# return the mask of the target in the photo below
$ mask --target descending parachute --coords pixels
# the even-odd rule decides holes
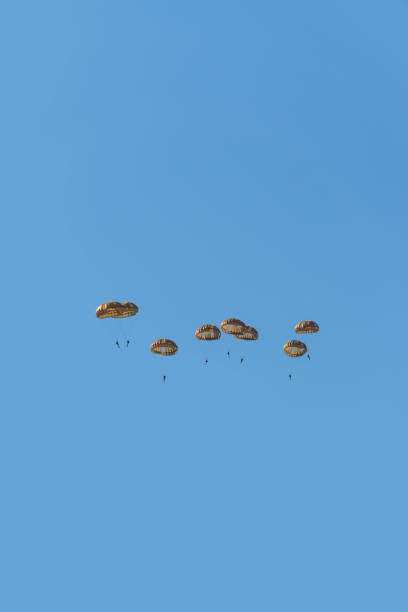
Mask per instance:
[[[122,303],[114,301],[112,301],[102,304],[97,308],[96,313],[97,318],[102,319],[110,317],[113,318],[124,318],[136,315],[139,310],[135,304],[131,302],[124,302]]]
[[[176,343],[171,340],[167,339],[158,339],[152,343],[150,348],[152,353],[164,356],[171,356],[176,354],[178,350]]]
[[[259,336],[258,331],[254,328],[250,326],[245,326],[245,327],[241,332],[237,333],[234,334],[234,337],[239,339],[256,341],[257,340]]]
[[[221,323],[221,329],[224,333],[229,334],[238,334],[244,331],[246,327],[245,323],[238,319],[234,318],[229,319],[225,320]]]
[[[300,321],[295,327],[295,332],[299,334],[313,333],[317,333],[319,330],[319,326],[316,322],[312,321]]]
[[[221,338],[221,333],[217,326],[210,324],[205,324],[198,328],[195,333],[195,337],[199,340],[204,340],[208,341],[217,340]]]
[[[109,301],[99,306],[96,310],[96,317],[99,319],[105,319],[110,318],[116,321],[113,325],[115,329],[116,340],[115,344],[119,349],[124,343],[127,349],[130,342],[129,338],[132,325],[126,320],[139,312],[138,306],[131,302],[125,302],[121,303],[116,301]]]
[[[299,357],[304,355],[307,351],[307,346],[303,342],[296,340],[291,340],[286,342],[283,348],[286,354],[291,357]]]

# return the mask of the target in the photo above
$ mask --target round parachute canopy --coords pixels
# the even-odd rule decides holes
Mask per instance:
[[[221,329],[224,333],[229,334],[238,334],[243,332],[246,327],[245,323],[238,319],[232,318],[230,319],[224,320],[221,324]]]
[[[113,301],[110,301],[99,306],[96,311],[96,316],[101,319],[110,317],[115,318],[123,318],[133,316],[137,314],[139,310],[135,304],[131,302],[126,302],[122,303]]]
[[[283,348],[286,354],[291,357],[299,357],[304,355],[307,351],[307,346],[303,342],[296,340],[291,340],[286,342]]]
[[[205,340],[209,341],[216,340],[220,339],[221,333],[217,326],[210,324],[205,324],[198,328],[195,333],[195,337],[199,340]]]
[[[152,343],[150,348],[152,353],[164,356],[168,356],[175,355],[178,350],[176,343],[171,340],[167,339],[158,339]]]
[[[295,326],[295,332],[299,334],[313,333],[317,333],[319,330],[319,326],[316,322],[312,321],[302,321]]]
[[[234,334],[235,337],[239,339],[256,341],[257,340],[259,336],[258,331],[254,328],[250,326],[247,326],[239,333]]]

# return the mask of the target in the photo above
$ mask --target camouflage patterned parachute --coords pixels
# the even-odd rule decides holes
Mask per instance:
[[[229,334],[238,334],[243,332],[246,326],[245,323],[238,319],[234,318],[229,319],[225,320],[221,323],[221,329],[224,333]]]
[[[259,336],[258,331],[254,328],[250,326],[245,326],[243,330],[241,332],[237,333],[234,334],[234,337],[243,340],[255,341],[257,340]]]
[[[176,343],[171,340],[167,339],[158,339],[152,343],[150,348],[152,353],[164,356],[171,356],[176,354],[178,350]]]
[[[208,341],[217,340],[221,338],[221,333],[217,326],[210,324],[205,324],[198,328],[195,333],[195,337],[199,340],[204,340]]]
[[[97,318],[102,319],[111,317],[112,318],[124,318],[133,316],[137,314],[139,310],[135,304],[131,302],[124,302],[122,303],[114,301],[111,301],[106,303],[102,304],[97,308],[96,313]]]
[[[299,357],[304,355],[307,351],[307,347],[303,342],[296,340],[291,340],[286,342],[283,348],[286,354],[291,357]]]
[[[317,333],[319,330],[319,326],[316,322],[312,321],[300,321],[295,327],[295,332],[299,334],[313,333]]]

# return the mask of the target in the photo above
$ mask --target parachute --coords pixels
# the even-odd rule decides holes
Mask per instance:
[[[225,320],[221,323],[221,329],[224,333],[229,334],[238,334],[244,331],[246,327],[245,323],[238,319],[234,318],[229,319]]]
[[[97,318],[102,319],[111,317],[112,318],[124,318],[136,315],[139,310],[135,304],[131,302],[124,302],[122,303],[114,301],[111,301],[100,305],[96,310],[96,314]]]
[[[300,321],[295,327],[295,332],[299,334],[313,333],[317,333],[319,330],[319,326],[316,322],[312,321]]]
[[[286,354],[291,357],[299,357],[304,355],[307,351],[307,346],[302,342],[298,340],[291,340],[286,342],[283,348]]]
[[[234,337],[243,340],[255,341],[257,340],[259,336],[258,331],[254,328],[250,326],[245,326],[245,327],[241,332],[237,333],[234,334]]]
[[[195,337],[199,340],[207,340],[205,341],[219,340],[221,336],[221,333],[217,326],[210,324],[205,324],[198,328],[195,333]]]
[[[152,353],[164,356],[171,356],[176,354],[178,350],[176,343],[171,340],[167,339],[158,339],[152,343],[150,348]]]

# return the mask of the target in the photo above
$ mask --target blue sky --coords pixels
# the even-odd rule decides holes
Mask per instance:
[[[8,611],[246,611],[407,610],[407,405],[405,392],[407,275],[407,2],[397,1],[227,2],[8,2],[1,13],[1,245],[3,264],[2,404],[0,427],[1,492],[1,609]],[[193,339],[196,326],[237,316],[260,330],[260,340],[248,346],[226,338],[207,346]],[[130,349],[115,349],[116,322],[96,320],[95,308],[110,299],[135,301],[141,312],[119,332],[130,335]],[[322,333],[310,339],[311,360],[289,360],[281,349],[300,319],[318,320]],[[179,355],[166,361],[149,353],[150,342],[167,336],[179,343]]]

